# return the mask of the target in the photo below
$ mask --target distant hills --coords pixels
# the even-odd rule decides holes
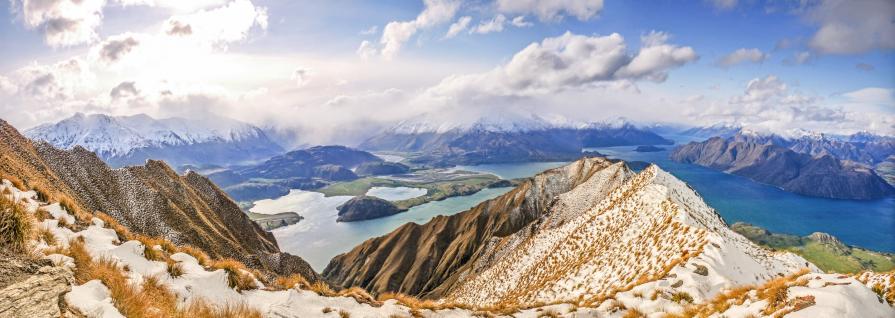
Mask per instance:
[[[785,190],[806,195],[839,199],[876,199],[895,194],[895,189],[874,171],[870,166],[852,161],[838,159],[831,150],[827,150],[823,145],[845,145],[857,148],[856,144],[827,141],[818,138],[813,144],[809,138],[789,139],[775,135],[759,135],[740,132],[730,138],[714,137],[702,142],[693,142],[676,148],[671,154],[671,159],[680,162],[695,164],[750,178],[756,181],[777,186]],[[871,151],[864,149],[846,154],[834,153],[842,156],[855,155],[870,161],[876,160]],[[800,153],[784,145],[805,151]]]
[[[45,124],[26,130],[23,134],[32,139],[47,142],[55,147],[68,150],[81,146],[95,153],[107,163],[114,167],[144,164],[147,159],[163,160],[175,167],[186,165],[228,165],[262,160],[284,152],[283,148],[274,142],[258,127],[234,120],[220,117],[211,119],[205,118],[201,120],[178,118],[156,119],[144,114],[129,116],[112,116],[101,114],[86,115],[78,113],[56,123]]]
[[[361,175],[376,175],[406,173],[410,168],[402,164],[386,162],[382,159],[368,152],[342,146],[316,146],[310,148],[293,151],[272,157],[258,164],[239,166],[209,174],[209,178],[217,184],[238,201],[249,201],[280,196],[288,193],[290,189],[314,189],[322,187],[331,181],[348,181],[357,179]]]
[[[567,161],[581,158],[582,148],[631,145],[669,145],[673,142],[647,130],[641,129],[624,120],[606,123],[582,123],[549,121],[536,116],[519,120],[482,118],[469,124],[448,124],[423,121],[409,121],[403,122],[368,139],[359,145],[359,148],[374,151],[391,151],[419,153],[408,160],[412,163],[439,166],[458,164],[476,164],[537,161]]]

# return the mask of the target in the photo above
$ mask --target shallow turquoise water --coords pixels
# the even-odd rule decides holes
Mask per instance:
[[[826,199],[805,196],[787,192],[776,187],[755,182],[747,178],[728,174],[695,165],[673,162],[668,157],[669,151],[646,153],[633,152],[634,147],[590,148],[610,157],[632,161],[636,160],[655,163],[696,189],[709,205],[716,209],[729,224],[739,221],[747,222],[764,227],[774,232],[805,235],[818,231],[832,234],[847,244],[854,245],[881,251],[895,252],[895,198],[867,201]]]

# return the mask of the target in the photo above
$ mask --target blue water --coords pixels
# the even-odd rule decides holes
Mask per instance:
[[[670,160],[668,151],[643,153],[633,151],[634,147],[590,148],[610,157],[631,161],[644,161],[654,163],[689,184],[730,224],[740,221],[757,225],[768,229],[773,232],[801,235],[807,235],[813,232],[824,232],[832,234],[847,244],[859,246],[880,251],[895,252],[895,198],[867,201],[825,199],[805,196],[787,192],[776,187],[755,182],[747,178],[728,174],[695,165],[674,162]]]
[[[435,201],[413,207],[405,212],[390,216],[371,220],[352,222],[336,222],[338,212],[337,207],[352,198],[351,196],[339,196],[327,197],[317,192],[293,190],[288,194],[279,198],[256,201],[256,205],[250,210],[259,213],[274,213],[286,211],[294,211],[306,218],[295,224],[272,231],[282,250],[304,258],[316,271],[322,271],[333,256],[349,251],[369,238],[385,235],[406,223],[411,222],[422,224],[427,222],[436,215],[450,215],[470,209],[477,204],[505,193],[513,188],[488,188],[471,195],[453,197],[440,201]]]

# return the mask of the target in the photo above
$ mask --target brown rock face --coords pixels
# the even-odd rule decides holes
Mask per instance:
[[[71,290],[71,285],[74,281],[73,274],[67,269],[60,267],[54,267],[48,260],[34,260],[17,253],[0,251],[0,256],[3,260],[0,264],[0,317],[60,317],[66,310],[62,307],[61,297]]]
[[[344,287],[359,286],[373,292],[391,291],[432,298],[443,296],[459,279],[457,274],[477,270],[471,267],[479,257],[488,257],[487,243],[524,229],[546,211],[557,195],[569,191],[597,171],[610,165],[609,161],[599,158],[581,159],[568,166],[546,171],[523,183],[515,189],[497,198],[484,202],[469,210],[450,216],[439,216],[422,225],[409,222],[387,235],[368,240],[347,253],[335,257],[323,272],[324,277],[330,282]]]
[[[194,173],[181,176],[163,162],[150,160],[143,166],[111,169],[95,154],[80,147],[67,151],[57,149],[45,143],[32,143],[5,122],[0,119],[0,175],[17,177],[31,186],[39,186],[51,195],[63,195],[73,198],[84,210],[105,212],[135,233],[166,238],[179,245],[188,244],[201,248],[213,257],[233,257],[252,267],[284,275],[293,273],[280,270],[301,270],[300,274],[315,282],[319,277],[302,259],[292,256],[282,256],[274,237],[249,219],[227,195],[205,177]],[[282,264],[283,259],[296,264]]]

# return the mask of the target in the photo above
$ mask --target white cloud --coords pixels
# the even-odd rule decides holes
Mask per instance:
[[[375,56],[378,54],[378,50],[373,43],[369,41],[363,40],[360,45],[356,51],[356,54],[363,59],[366,60]]]
[[[715,64],[720,67],[725,68],[742,63],[748,62],[757,63],[761,63],[768,58],[769,55],[756,48],[747,49],[745,48],[741,48],[719,59]]]
[[[751,80],[747,83],[744,95],[731,97],[731,103],[735,104],[754,103],[762,103],[767,101],[774,97],[783,95],[788,90],[788,86],[776,76],[770,75],[763,78],[756,78]]]
[[[398,55],[403,45],[414,35],[421,29],[425,29],[451,21],[460,7],[460,2],[457,0],[424,0],[425,8],[414,20],[408,21],[394,21],[389,23],[384,27],[382,36],[379,42],[382,46],[380,53],[387,59],[392,59]]]
[[[170,26],[178,26],[182,30],[189,28],[189,34],[177,34],[189,37],[196,41],[213,45],[225,45],[230,42],[235,42],[245,40],[252,28],[256,26],[262,30],[267,28],[268,22],[267,10],[263,7],[258,7],[248,0],[234,0],[225,6],[207,10],[202,10],[195,13],[174,16],[168,19],[167,23],[169,27],[166,32],[171,35],[172,30]]]
[[[579,20],[584,21],[593,17],[599,13],[603,7],[603,0],[497,0],[497,8],[500,12],[520,14],[531,14],[535,15],[542,21],[556,21],[561,20],[566,15],[575,17]]]
[[[525,16],[518,16],[514,18],[513,18],[511,23],[516,27],[522,28],[525,27],[530,27],[534,24],[525,20]]]
[[[782,61],[786,64],[795,65],[800,65],[805,64],[811,61],[814,57],[813,53],[806,51],[800,52],[795,52],[792,57],[787,58]]]
[[[895,94],[893,94],[893,90],[888,88],[873,87],[869,87],[842,94],[852,102],[865,104],[882,106],[890,108],[891,110],[895,110]]]
[[[817,52],[831,54],[854,54],[861,53],[876,49],[890,50],[895,48],[895,1],[887,0],[866,0],[858,1],[836,0],[823,0],[818,4],[808,9],[804,15],[811,22],[818,25],[819,29],[810,40],[809,46]]]
[[[492,19],[487,21],[483,21],[477,26],[472,30],[473,33],[484,34],[495,32],[502,32],[504,28],[505,23],[507,22],[506,18],[503,14],[499,14]]]
[[[578,35],[568,32],[560,36],[545,39],[541,42],[532,44],[515,54],[509,62],[488,72],[448,77],[439,84],[426,91],[426,98],[437,103],[448,102],[471,103],[476,100],[489,100],[498,97],[543,95],[569,89],[602,83],[620,87],[617,82],[644,79],[663,81],[668,70],[679,66],[698,58],[692,48],[675,46],[661,41],[655,41],[643,46],[635,56],[628,55],[624,38],[617,33],[606,36],[590,36]],[[656,33],[643,38],[648,41],[661,34]]]
[[[139,35],[129,34],[123,34],[116,36],[110,37],[94,48],[95,53],[100,60],[107,63],[113,63],[118,61],[137,47],[141,43],[138,39]]]
[[[452,38],[459,34],[467,29],[473,17],[468,16],[464,16],[459,18],[456,22],[451,25],[450,26],[446,34],[445,33],[445,38]]]
[[[23,0],[11,0],[12,9],[22,20],[28,28],[34,29],[41,28],[44,34],[44,39],[47,44],[53,47],[64,47],[93,42],[99,38],[96,29],[101,25],[103,16],[102,9],[106,4],[106,0],[45,0],[41,1]]]

